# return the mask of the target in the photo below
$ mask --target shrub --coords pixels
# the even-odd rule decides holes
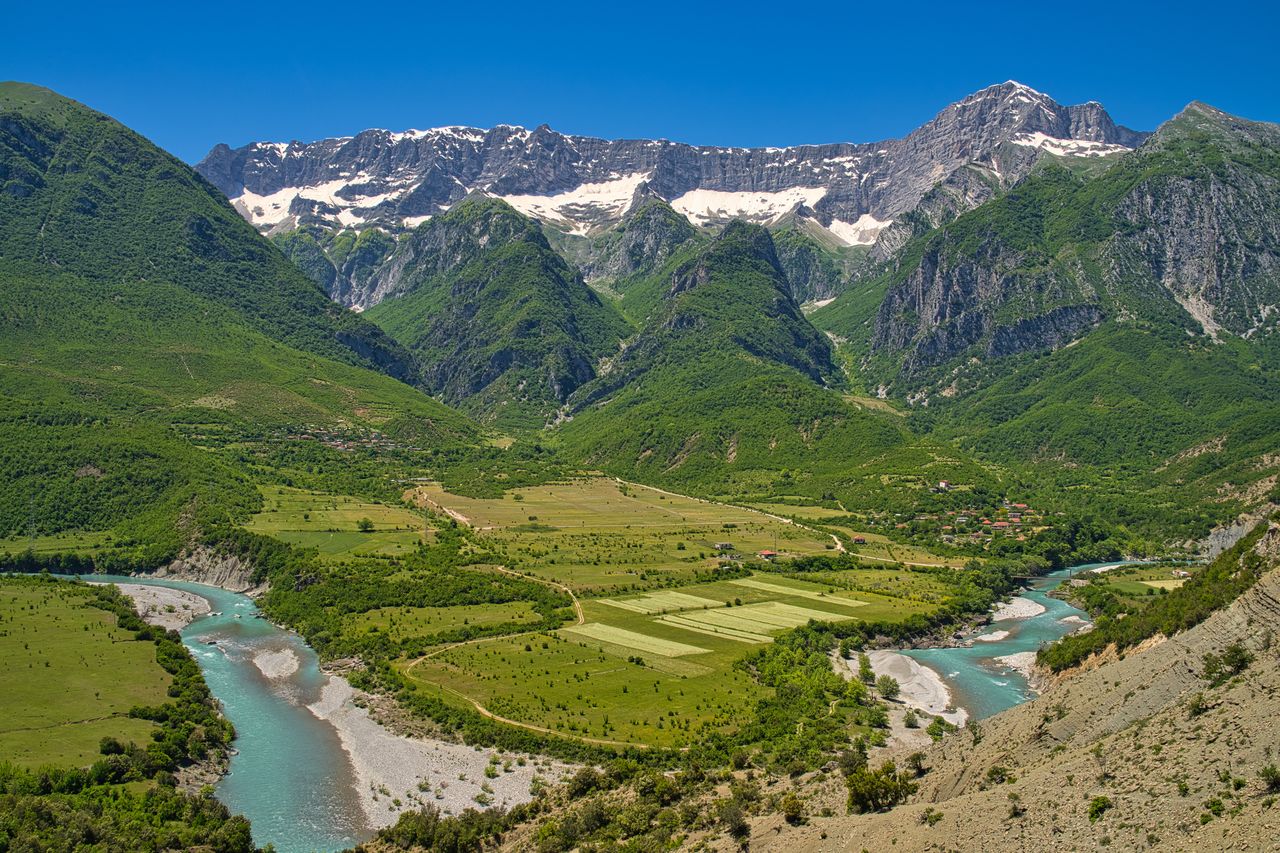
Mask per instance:
[[[1112,801],[1107,796],[1097,796],[1092,799],[1088,808],[1088,817],[1091,823],[1097,822],[1104,814],[1108,810],[1113,807]]]
[[[919,788],[908,772],[900,772],[892,761],[887,761],[878,770],[863,769],[851,774],[846,781],[849,792],[849,808],[850,812],[865,813],[885,810],[903,802]]]

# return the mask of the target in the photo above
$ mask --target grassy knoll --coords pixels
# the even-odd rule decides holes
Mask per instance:
[[[708,502],[603,478],[590,478],[509,491],[498,499],[469,498],[449,493],[436,484],[418,488],[416,498],[426,506],[467,524],[495,543],[496,548],[513,568],[587,592],[613,592],[692,580],[695,573],[713,568],[720,562],[716,544],[729,543],[737,554],[752,555],[765,548],[790,555],[823,554],[833,546],[828,535],[773,519],[758,511]]]
[[[171,678],[157,663],[154,643],[134,639],[131,633],[116,627],[113,614],[87,604],[85,590],[66,583],[39,583],[29,579],[0,577],[0,755],[22,766],[84,766],[98,756],[100,739],[108,736],[146,746],[154,723],[127,717],[132,706],[163,703]]]
[[[411,551],[420,543],[430,541],[431,534],[422,515],[402,507],[364,501],[348,495],[335,495],[281,486],[263,486],[263,509],[253,516],[247,527],[250,531],[269,536],[302,548],[314,548],[323,556],[337,559],[361,556],[390,555]],[[360,523],[366,519],[372,524],[368,530],[360,530]]]

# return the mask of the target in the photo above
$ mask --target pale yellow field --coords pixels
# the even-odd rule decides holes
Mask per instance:
[[[600,477],[578,479],[563,483],[511,490],[501,498],[481,499],[450,494],[437,484],[424,485],[410,493],[423,507],[466,524],[496,542],[498,552],[512,568],[586,592],[637,591],[661,581],[680,580],[702,570],[714,568],[728,552],[751,560],[761,550],[776,550],[785,556],[831,553],[835,545],[826,534],[773,518],[756,510],[705,501]]]
[[[1185,579],[1180,578],[1176,579],[1161,579],[1147,580],[1139,581],[1144,585],[1159,589],[1172,589],[1180,587],[1185,583]]]
[[[683,643],[656,637],[600,623],[589,623],[561,629],[562,633],[568,633],[613,644],[634,650],[669,657],[706,653],[708,649]]]

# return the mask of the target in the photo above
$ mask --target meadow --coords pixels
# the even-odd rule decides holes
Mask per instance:
[[[830,535],[772,518],[756,510],[706,501],[600,477],[510,490],[499,498],[473,498],[449,493],[437,484],[424,485],[411,493],[414,500],[443,517],[450,517],[482,534],[509,566],[536,577],[565,584],[579,593],[594,594],[614,593],[688,582],[698,573],[715,568],[730,553],[752,560],[759,551],[774,550],[785,556],[820,554],[835,549]],[[719,543],[732,546],[724,552],[717,549]]]
[[[400,506],[365,501],[349,495],[337,495],[282,486],[262,486],[263,505],[246,526],[252,532],[270,536],[301,548],[314,548],[324,557],[336,559],[370,556],[393,556],[410,552],[419,544],[431,541],[431,533],[422,514]],[[372,525],[368,530],[360,530],[363,519]]]
[[[115,615],[86,603],[86,590],[64,582],[42,582],[27,578],[0,577],[0,756],[19,765],[30,767],[47,765],[86,766],[99,756],[99,741],[106,736],[147,746],[154,723],[127,717],[132,706],[163,704],[172,678],[157,663],[155,645],[115,626]]]

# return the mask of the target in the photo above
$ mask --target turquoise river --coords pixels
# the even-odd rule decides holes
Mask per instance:
[[[1021,596],[1043,607],[1043,612],[1028,618],[998,620],[983,628],[980,633],[1009,632],[1006,637],[993,641],[975,641],[969,646],[906,650],[902,652],[938,673],[950,691],[953,703],[978,719],[988,717],[1028,700],[1032,695],[1027,679],[1015,669],[996,659],[1014,654],[1037,651],[1040,647],[1082,628],[1089,618],[1086,613],[1048,594],[1071,576],[1097,568],[1119,566],[1125,563],[1093,563],[1057,571],[1031,581],[1027,590]]]

